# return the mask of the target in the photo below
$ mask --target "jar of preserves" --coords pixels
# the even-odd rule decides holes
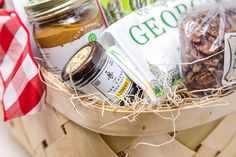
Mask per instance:
[[[96,41],[100,35],[106,27],[104,23],[104,19],[101,13],[98,8],[96,0],[45,0],[41,1],[33,2],[24,7],[28,16],[29,21],[33,24],[34,30],[34,37],[41,51],[43,62],[44,67],[50,72],[54,74],[60,74],[67,61],[73,56],[75,52],[85,44],[90,41]]]
[[[67,84],[73,87],[73,86],[79,91],[85,94],[100,94],[100,98],[106,97],[111,102],[115,105],[121,106],[125,106],[124,99],[128,102],[134,101],[135,95],[142,98],[142,91],[127,75],[120,67],[120,66],[111,59],[100,44],[96,42],[90,42],[79,50],[68,62],[64,68],[62,72],[62,80]]]

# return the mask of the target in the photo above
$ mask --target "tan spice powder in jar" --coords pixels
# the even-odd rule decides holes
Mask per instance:
[[[34,37],[41,51],[43,62],[43,66],[50,72],[59,76],[61,73],[63,68],[68,61],[76,52],[80,48],[87,43],[91,41],[96,41],[99,37],[101,33],[106,29],[103,18],[99,10],[95,0],[45,0],[42,2],[37,2],[26,6],[26,12],[27,12],[29,21],[33,24],[34,28]]]
[[[97,13],[91,10],[87,10],[86,12],[80,15],[81,20],[75,23],[68,24],[64,23],[53,23],[50,25],[41,25],[40,28],[36,29],[34,33],[34,37],[39,44],[41,48],[50,48],[63,45],[79,39],[87,33],[93,30],[100,28],[104,25],[103,20],[99,13]]]

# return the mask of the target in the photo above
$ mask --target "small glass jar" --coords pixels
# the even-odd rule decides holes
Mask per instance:
[[[45,1],[30,4],[25,7],[26,12],[28,16],[29,21],[33,24],[34,28],[34,38],[40,48],[43,61],[45,68],[50,72],[54,74],[60,74],[67,61],[73,56],[75,52],[85,44],[90,41],[96,41],[101,33],[106,29],[103,18],[99,10],[95,0],[43,0]]]
[[[62,80],[71,86],[73,86],[79,91],[86,94],[93,94],[102,95],[108,98],[112,103],[120,106],[124,106],[124,101],[122,100],[127,100],[129,102],[133,101],[136,94],[141,98],[142,91],[126,74],[120,67],[117,63],[116,63],[107,55],[105,51],[99,43],[95,42],[91,42],[86,45],[77,52],[69,61],[64,68],[62,72]]]

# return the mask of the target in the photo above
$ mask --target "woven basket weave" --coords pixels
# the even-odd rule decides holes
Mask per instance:
[[[104,110],[104,117],[100,117],[102,109],[96,106],[92,107],[87,107],[79,104],[78,108],[85,117],[84,119],[75,111],[69,99],[68,95],[64,92],[48,88],[45,108],[40,114],[28,117],[19,118],[9,122],[8,125],[15,136],[33,157],[125,157],[126,152],[131,157],[182,157],[236,157],[236,151],[235,147],[236,143],[236,125],[234,124],[236,120],[236,106],[234,102],[235,93],[223,98],[231,103],[225,106],[212,106],[205,108],[188,107],[181,110],[181,115],[176,122],[176,138],[170,143],[161,147],[153,147],[141,145],[136,149],[132,149],[137,143],[144,142],[154,144],[160,144],[168,141],[173,138],[173,125],[164,120],[158,116],[154,116],[150,113],[142,113],[136,122],[130,123],[126,120],[113,124],[107,128],[101,128],[101,125],[117,118],[129,114],[118,109],[113,111],[109,109]],[[56,85],[54,80],[46,76],[48,83]],[[168,114],[170,111],[160,112],[162,114]],[[98,134],[102,133],[107,135]]]
[[[60,89],[60,90],[53,88],[47,88],[47,94],[46,103],[55,108],[59,112],[67,117],[71,120],[83,127],[98,133],[115,136],[152,136],[160,134],[166,134],[173,131],[173,122],[162,117],[171,117],[173,112],[173,115],[178,115],[180,109],[180,114],[175,122],[176,126],[176,131],[184,130],[208,123],[225,116],[231,113],[236,110],[236,105],[233,105],[235,100],[236,92],[219,99],[212,101],[212,100],[202,104],[202,107],[196,107],[196,105],[190,104],[183,105],[179,110],[177,109],[162,108],[151,111],[141,111],[139,115],[135,118],[137,119],[131,123],[126,118],[133,114],[134,112],[127,109],[128,108],[110,107],[104,107],[98,103],[94,103],[91,105],[83,104],[75,99],[74,104],[79,112],[76,112],[72,104],[71,99],[73,97],[69,90],[63,84],[48,73],[43,72],[48,84],[55,87]],[[228,105],[224,104],[219,106],[215,106],[223,102],[228,102]],[[111,122],[116,122],[112,125]],[[110,125],[106,125],[109,123]]]
[[[29,117],[22,118],[14,120],[8,123],[11,130],[15,136],[20,142],[29,152],[34,157],[119,157],[123,157],[131,145],[132,145],[138,142],[148,142],[156,144],[164,142],[171,138],[173,134],[166,134],[148,137],[118,137],[105,135],[101,135],[83,128],[76,124],[59,113],[53,108],[47,105],[41,114]],[[236,143],[236,127],[235,123],[236,119],[236,113],[233,113],[225,117],[210,123],[197,127],[182,131],[177,132],[176,139],[171,143],[159,148],[155,148],[146,146],[141,146],[136,149],[131,150],[129,153],[129,157],[152,157],[156,156],[161,157],[236,157],[236,151],[235,147]]]

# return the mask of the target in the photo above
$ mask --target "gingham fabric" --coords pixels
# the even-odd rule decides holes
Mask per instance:
[[[3,0],[0,0],[0,8],[3,4]]]
[[[15,12],[8,12],[5,10],[0,10],[0,75],[4,89],[2,100],[3,107],[4,113],[4,120],[6,121],[20,116],[33,114],[37,113],[41,109],[44,98],[45,86],[40,79],[41,74],[38,73],[38,66],[36,62],[33,57],[30,46],[29,39],[29,34],[27,30]]]

